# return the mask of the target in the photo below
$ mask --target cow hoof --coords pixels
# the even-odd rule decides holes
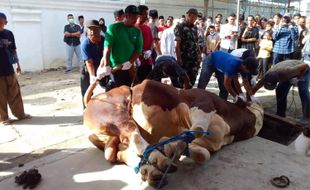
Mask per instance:
[[[147,181],[150,186],[157,187],[160,183],[162,179],[163,175],[163,173],[153,166],[151,165],[143,165],[141,168],[140,172],[142,180],[145,181]],[[162,183],[161,186],[161,187],[166,184],[167,184],[167,179],[165,178]]]
[[[163,151],[166,156],[171,159],[173,158],[175,159],[171,161],[175,162],[177,159],[178,161],[180,157],[183,153],[187,146],[187,144],[185,142],[181,141],[176,141],[178,142],[174,142],[164,145],[164,149]],[[160,142],[164,139],[162,139],[158,142]]]
[[[210,152],[206,149],[202,147],[200,147],[196,145],[191,145],[190,143],[189,148],[189,152],[190,158],[194,161],[199,164],[202,164],[206,162],[210,159]]]
[[[90,140],[93,145],[94,145],[99,149],[103,151],[104,151],[105,147],[105,143],[101,140],[99,139],[97,135],[93,134],[91,135],[89,135],[88,139]]]
[[[177,167],[169,158],[165,157],[162,153],[157,150],[155,150],[150,154],[149,159],[150,163],[156,167],[161,171],[166,171],[168,168],[168,172],[171,173],[177,171]]]

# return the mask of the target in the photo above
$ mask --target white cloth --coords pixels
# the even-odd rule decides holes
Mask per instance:
[[[243,48],[238,48],[240,49],[236,49],[231,52],[231,56],[232,55],[236,57],[241,58],[244,52],[248,50],[249,49]]]
[[[220,47],[224,48],[225,49],[235,49],[236,42],[237,40],[237,36],[232,37],[231,39],[227,39],[226,37],[233,34],[232,33],[233,31],[235,32],[239,31],[237,30],[237,26],[226,23],[228,24],[221,25],[220,31],[219,35],[221,39]]]
[[[148,50],[144,52],[144,59],[149,59],[151,57],[152,53],[152,51],[150,50]]]
[[[122,64],[123,66],[122,65],[122,70],[129,70],[132,66],[132,64],[128,61],[127,61]]]
[[[106,76],[109,76],[111,74],[112,68],[109,66],[105,66],[101,67],[99,66],[97,70],[97,73],[96,74],[98,79],[100,80]]]
[[[97,79],[96,76],[90,75],[90,84],[94,84],[92,83],[96,82]]]
[[[253,103],[261,104],[261,101],[253,95],[250,97],[250,98]]]
[[[175,45],[175,41],[174,28],[172,27],[163,31],[161,38],[161,42],[160,46],[162,54],[163,55],[169,55],[174,57],[175,58],[176,58]]]

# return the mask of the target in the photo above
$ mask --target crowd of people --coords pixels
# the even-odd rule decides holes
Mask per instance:
[[[298,14],[292,15],[288,14],[277,14],[270,18],[265,18],[258,15],[248,15],[246,19],[242,14],[237,22],[235,14],[231,14],[224,20],[222,14],[217,14],[213,22],[213,17],[206,17],[195,9],[191,8],[179,18],[159,16],[158,11],[143,5],[136,6],[130,5],[124,10],[115,10],[114,14],[115,22],[107,27],[102,17],[99,21],[92,20],[84,25],[84,18],[79,15],[79,24],[74,24],[73,15],[69,13],[68,18],[69,24],[64,27],[64,38],[67,50],[67,65],[66,74],[72,70],[72,60],[73,52],[77,53],[78,63],[82,59],[84,64],[80,64],[82,96],[90,84],[100,79],[100,85],[108,90],[114,87],[123,85],[132,86],[146,79],[161,81],[162,77],[170,77],[174,87],[189,89],[193,87],[199,72],[198,88],[205,89],[211,77],[214,73],[218,81],[220,92],[219,96],[226,100],[229,94],[234,98],[234,102],[245,107],[250,102],[261,103],[254,95],[262,86],[270,90],[276,89],[277,107],[277,115],[285,117],[287,98],[288,93],[292,85],[297,86],[301,100],[303,114],[301,122],[309,122],[310,112],[308,64],[310,60],[310,19]],[[79,48],[81,36],[87,36]],[[242,85],[237,80],[242,76]],[[245,93],[241,90],[244,85]],[[82,54],[78,55],[79,50]]]
[[[276,89],[277,107],[277,115],[285,117],[287,95],[292,85],[298,86],[299,94],[301,99],[303,115],[300,121],[309,122],[310,117],[309,78],[310,48],[310,18],[296,14],[276,14],[271,18],[265,18],[258,15],[248,15],[245,19],[244,15],[240,15],[238,22],[233,12],[225,20],[221,14],[217,14],[214,19],[210,16],[206,17],[195,9],[191,8],[179,18],[159,16],[157,9],[150,9],[145,5],[129,5],[124,9],[114,10],[115,22],[106,27],[104,18],[84,21],[84,17],[80,15],[76,24],[73,14],[67,14],[68,24],[64,26],[64,40],[67,54],[65,74],[72,72],[72,60],[75,53],[81,74],[81,89],[83,97],[90,84],[99,80],[99,84],[107,90],[122,85],[132,86],[141,82],[145,79],[150,79],[160,81],[164,77],[170,77],[173,86],[186,89],[194,87],[199,71],[198,88],[205,89],[211,77],[215,72],[220,90],[219,96],[226,100],[229,94],[234,98],[234,102],[245,107],[250,102],[260,103],[255,94],[262,85],[269,90]],[[8,63],[14,62],[18,63],[14,42],[13,34],[8,34],[4,28],[6,21],[5,15],[1,12],[2,28],[1,37],[12,42],[9,46],[2,39],[1,47],[5,46],[12,53],[6,58]],[[15,104],[7,97],[16,97],[6,93],[5,97],[1,97],[1,122],[7,123],[8,119],[6,105]],[[11,75],[13,71],[12,67],[1,64],[1,77]],[[29,117],[19,107],[18,118]],[[238,78],[242,76],[242,82],[245,90],[243,94]],[[21,69],[17,63],[17,71]]]

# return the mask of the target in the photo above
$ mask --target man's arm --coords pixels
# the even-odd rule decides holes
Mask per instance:
[[[93,59],[89,59],[85,61],[87,70],[90,76],[96,76],[94,62],[93,64]]]
[[[78,32],[70,33],[71,34],[71,38],[72,37],[80,38],[81,34],[81,32],[80,31],[76,31]]]
[[[258,82],[252,89],[253,96],[264,84],[265,82],[264,76],[262,79],[258,81]]]
[[[242,77],[243,85],[248,95],[251,96],[253,95],[252,89],[248,80],[247,79],[247,78]]]
[[[224,85],[227,91],[234,97],[236,97],[238,94],[233,90],[232,85],[233,78],[229,76],[225,75],[224,78]]]
[[[103,51],[103,56],[100,62],[100,66],[98,67],[109,66],[110,66],[110,55],[112,48],[111,46],[106,46]]]
[[[176,41],[175,42],[175,46],[177,61],[177,62],[180,66],[184,65],[182,63],[181,54],[180,45],[180,41],[178,40]]]

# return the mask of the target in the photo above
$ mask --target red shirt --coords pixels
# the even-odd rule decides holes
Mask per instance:
[[[149,50],[151,49],[153,43],[153,39],[152,32],[150,28],[150,27],[145,24],[135,24],[135,26],[141,30],[143,38],[143,52]],[[153,62],[151,58],[145,60],[143,56],[143,53],[139,57],[141,64],[153,64]]]

